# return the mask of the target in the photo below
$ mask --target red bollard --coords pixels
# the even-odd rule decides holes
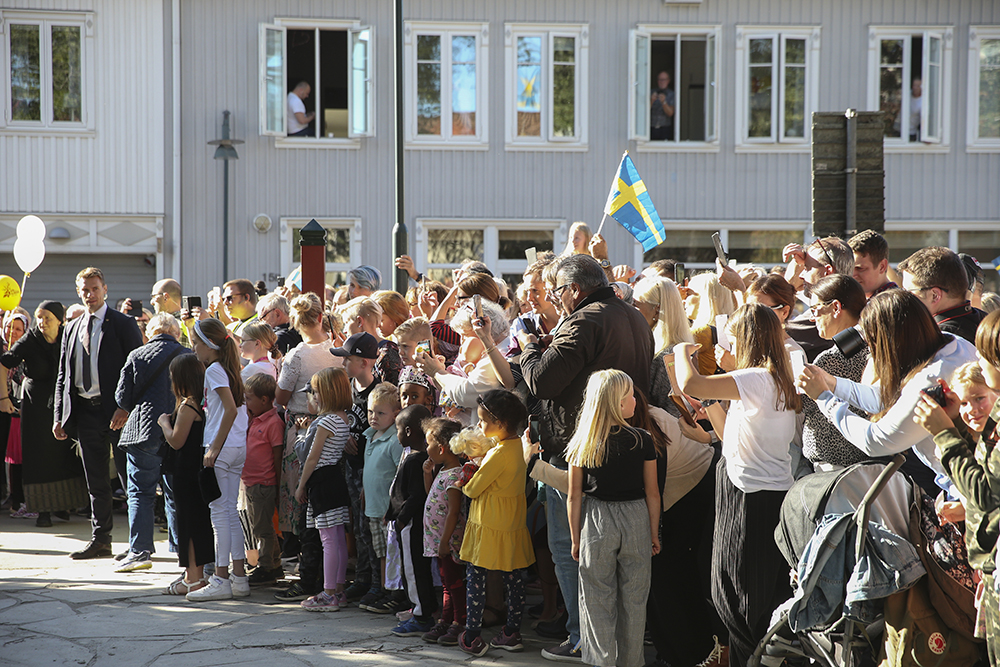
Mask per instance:
[[[302,289],[303,293],[314,292],[319,298],[322,304],[325,300],[325,272],[327,235],[326,231],[314,218],[300,230],[300,238]]]

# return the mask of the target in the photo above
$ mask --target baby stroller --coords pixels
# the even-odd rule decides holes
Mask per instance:
[[[952,571],[937,564],[933,546],[928,546],[921,517],[922,504],[928,502],[919,487],[898,471],[905,458],[899,454],[888,464],[876,461],[863,462],[840,471],[816,473],[800,479],[786,495],[775,537],[780,549],[797,577],[794,596],[775,612],[776,619],[748,663],[753,667],[816,663],[824,667],[854,667],[877,664],[881,658],[884,665],[914,664],[955,665],[974,664],[973,623],[971,572],[965,559],[969,580],[962,586],[951,586]],[[952,596],[951,606],[969,612],[951,620],[961,628],[935,632],[929,648],[932,660],[924,662],[917,658],[918,649],[928,650],[924,636],[915,647],[912,627],[904,633],[906,641],[899,641],[901,617],[910,611],[912,600],[927,600],[927,589],[940,591],[942,582],[949,593],[930,596],[935,602],[924,605],[935,619],[937,603]],[[888,633],[884,611],[892,618]]]

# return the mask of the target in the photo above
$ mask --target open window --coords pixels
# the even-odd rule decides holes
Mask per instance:
[[[969,37],[969,75],[967,149],[971,151],[1000,151],[1000,26],[971,26]]]
[[[692,146],[717,141],[716,93],[717,26],[702,27],[640,26],[630,32],[629,105],[629,136],[646,149]]]
[[[358,138],[374,136],[373,29],[350,22],[314,20],[308,21],[282,19],[260,26],[259,66],[260,134],[285,138],[292,142],[310,141],[334,145],[355,142]]]
[[[887,147],[898,146],[947,143],[947,119],[948,111],[945,99],[947,95],[946,64],[950,51],[950,28],[916,29],[895,28],[889,29],[873,28],[870,34],[870,75],[869,108],[883,111],[885,115],[884,135]]]

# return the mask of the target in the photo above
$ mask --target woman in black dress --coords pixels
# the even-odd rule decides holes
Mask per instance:
[[[87,505],[89,498],[81,461],[69,440],[57,440],[52,433],[54,396],[59,364],[64,308],[58,301],[44,301],[35,312],[36,325],[9,350],[0,357],[0,391],[6,392],[8,374],[18,366],[22,366],[24,377],[21,409],[22,475],[26,504],[40,515],[36,524],[43,527],[52,526],[50,512],[60,513]],[[11,414],[14,409],[12,403],[0,395],[0,409]]]

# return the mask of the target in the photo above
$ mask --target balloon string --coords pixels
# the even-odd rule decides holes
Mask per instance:
[[[22,279],[21,291],[22,299],[23,297],[24,290],[26,282],[26,281],[30,274],[31,273],[25,271],[23,281]]]

